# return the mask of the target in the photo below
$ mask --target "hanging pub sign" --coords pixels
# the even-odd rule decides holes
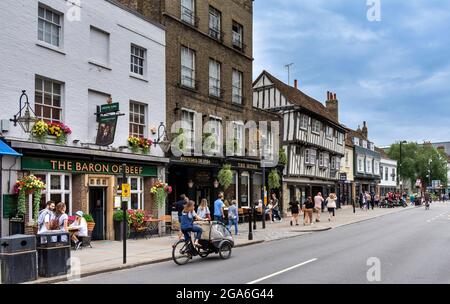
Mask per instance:
[[[99,106],[97,106],[97,113],[96,113],[98,125],[97,135],[96,140],[96,145],[101,146],[108,146],[114,143],[118,117],[125,115],[119,113],[120,109],[119,103],[112,103],[112,99],[110,97],[107,101],[107,104]]]
[[[107,146],[112,145],[114,141],[117,124],[118,116],[114,115],[110,116],[105,116],[100,118],[96,141],[96,145],[101,146]]]

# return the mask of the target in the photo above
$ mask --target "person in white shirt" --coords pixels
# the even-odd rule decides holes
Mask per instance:
[[[54,217],[55,203],[52,201],[48,201],[47,204],[46,208],[42,210],[39,212],[38,223],[38,234],[42,234],[51,231],[51,221],[52,221]],[[45,237],[41,237],[41,243],[46,243],[47,241]]]
[[[76,215],[76,219],[75,220],[70,226],[70,228],[74,229],[78,229],[79,230],[73,233],[71,238],[72,240],[75,244],[76,248],[79,246],[80,242],[78,238],[79,237],[87,237],[88,235],[88,229],[86,220],[84,218],[84,213],[81,211],[77,211],[75,215]]]
[[[337,205],[336,200],[337,202],[337,197],[335,193],[331,193],[327,200],[327,209],[329,214],[328,219],[330,223],[332,219],[333,218],[334,218]]]

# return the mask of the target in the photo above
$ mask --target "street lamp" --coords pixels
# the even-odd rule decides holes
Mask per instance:
[[[163,122],[161,122],[159,127],[158,130],[158,137],[156,141],[154,143],[155,147],[159,144],[164,153],[168,153],[170,149],[171,143],[168,139],[167,136],[166,128]]]
[[[29,103],[28,97],[26,93],[26,90],[23,90],[19,102],[19,111],[16,115],[15,114],[13,119],[10,119],[11,122],[14,122],[14,126],[20,125],[25,133],[31,133],[34,124],[37,120],[36,116]],[[25,103],[22,108],[22,99],[24,98],[26,99]]]

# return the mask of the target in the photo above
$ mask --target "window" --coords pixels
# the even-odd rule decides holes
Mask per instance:
[[[146,49],[140,47],[135,45],[131,45],[131,63],[130,65],[131,73],[137,74],[143,76],[144,76],[145,70],[145,63]]]
[[[243,50],[243,26],[238,23],[234,21],[233,20],[232,31],[232,43],[234,48],[241,50]]]
[[[312,132],[318,134],[320,134],[321,124],[321,122],[317,120],[313,120],[312,128]]]
[[[134,102],[130,102],[129,121],[129,130],[130,136],[140,137],[144,137],[146,136],[145,132],[146,128],[146,106],[142,104]]]
[[[213,39],[221,40],[221,12],[214,8],[215,7],[210,6],[209,9],[209,33],[210,37],[215,38]]]
[[[366,172],[368,173],[372,173],[373,169],[372,171],[372,159],[366,159]]]
[[[373,143],[369,143],[369,146],[370,150],[374,151],[375,149],[375,147]]]
[[[222,145],[222,120],[217,118],[210,118],[209,125],[209,131],[213,137],[214,139],[214,145],[213,149],[210,150],[213,152],[219,152]]]
[[[36,77],[35,82],[35,113],[38,119],[43,120],[47,122],[62,122],[62,85],[61,83],[39,77]]]
[[[234,123],[234,132],[233,136],[234,143],[233,141],[235,155],[236,154],[239,155],[243,155],[244,148],[244,135],[243,137],[244,131],[244,126],[241,124]]]
[[[335,162],[335,166],[334,169],[336,170],[340,170],[341,166],[341,159],[338,157],[334,157]]]
[[[305,163],[309,165],[315,165],[316,163],[316,161],[317,151],[313,149],[305,149]]]
[[[191,25],[195,25],[195,0],[181,0],[181,20]]]
[[[184,131],[183,133],[186,139],[186,149],[188,150],[192,150],[194,146],[195,135],[194,128],[194,122],[195,112],[191,111],[183,110],[182,113],[182,119]]]
[[[394,167],[392,170],[392,175],[391,178],[392,176],[392,181],[396,181],[396,170]]]
[[[331,140],[333,136],[333,128],[332,128],[328,126],[326,128],[326,138]]]
[[[237,70],[233,69],[233,76],[232,74],[233,82],[233,93],[232,91],[233,96],[232,101],[237,104],[242,104],[243,102],[243,77],[243,73]]]
[[[61,40],[61,34],[62,22],[63,18],[62,14],[56,12],[50,9],[39,6],[38,17],[38,40],[52,45],[60,48]]]
[[[360,139],[356,137],[354,137],[353,140],[354,145],[359,146],[360,146]]]
[[[308,116],[302,114],[300,117],[300,128],[304,130],[308,130],[309,120]]]
[[[345,135],[342,133],[338,132],[338,144],[342,145],[343,144]]]
[[[367,149],[368,148],[368,144],[366,140],[363,140],[362,143],[362,147]]]
[[[91,26],[90,31],[90,59],[96,63],[107,65],[109,65],[109,54],[110,34]]]
[[[46,173],[32,172],[35,176],[41,179],[45,184],[46,188],[42,190],[41,195],[41,206],[44,207],[46,203],[51,200],[57,203],[62,202],[66,204],[68,214],[72,214],[72,177],[70,174]],[[32,208],[30,208],[31,213]]]
[[[364,171],[364,158],[362,157],[358,157],[358,172],[363,173]]]
[[[131,198],[128,203],[128,209],[131,210],[144,210],[145,206],[144,205],[144,191],[143,178],[141,177],[128,177],[126,182],[131,185]],[[117,196],[121,196],[122,192],[121,187],[123,180],[122,178],[117,178],[117,184],[119,187],[117,191]]]
[[[188,48],[184,47],[182,47],[181,58],[181,85],[190,88],[196,88],[196,84],[195,77],[196,79],[195,70],[195,61],[196,55],[194,51]]]
[[[384,178],[387,182],[389,179],[389,168],[387,167],[384,168],[385,172],[384,175],[385,173],[385,178]]]
[[[376,159],[374,162],[374,173],[375,175],[379,175],[380,173],[380,165],[378,161]]]
[[[326,153],[319,153],[319,166],[323,168],[327,168],[329,164],[329,155]]]
[[[219,97],[220,99],[221,95],[221,81],[220,77],[221,71],[221,65],[218,61],[211,59],[210,58],[209,67],[209,94],[212,96]]]

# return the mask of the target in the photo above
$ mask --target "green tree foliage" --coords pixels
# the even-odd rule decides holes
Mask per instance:
[[[429,145],[420,145],[416,143],[412,143],[402,144],[402,158],[400,162],[400,144],[397,143],[392,145],[388,152],[389,157],[398,161],[398,171],[402,180],[410,180],[414,185],[417,178],[421,179],[426,184],[430,184],[430,178],[429,173],[431,169],[431,180],[440,180],[443,184],[447,184],[447,157],[444,152],[437,149]]]

